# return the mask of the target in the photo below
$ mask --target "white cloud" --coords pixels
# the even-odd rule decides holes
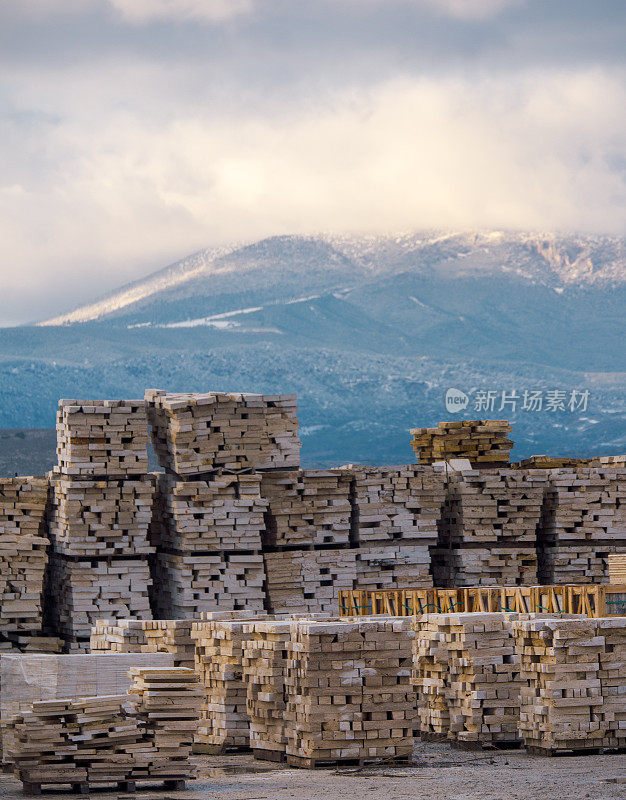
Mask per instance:
[[[463,19],[478,19],[491,17],[511,7],[519,6],[525,4],[528,0],[413,0],[419,4],[428,6],[440,13]]]
[[[181,20],[201,19],[218,22],[233,18],[252,11],[254,6],[253,0],[107,0],[115,9],[120,12],[125,19],[133,23],[142,23],[160,19]]]
[[[172,69],[149,72],[141,65],[125,64],[107,76],[118,89],[111,97],[99,84],[99,69],[87,74],[53,99],[59,116],[18,120],[0,158],[0,271],[8,302],[5,321],[45,316],[149,270],[206,245],[281,233],[357,230],[400,230],[432,226],[461,228],[488,227],[599,230],[625,233],[626,184],[615,164],[626,164],[626,90],[623,76],[598,69],[476,78],[396,79],[360,92],[345,90],[275,114],[217,111],[209,103],[187,104],[177,97]],[[22,103],[43,109],[60,78],[52,72],[35,85],[27,80]],[[40,306],[33,303],[32,283],[39,289]]]

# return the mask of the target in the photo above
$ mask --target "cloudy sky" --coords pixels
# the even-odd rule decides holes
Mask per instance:
[[[332,231],[402,231],[434,226],[447,228],[496,227],[626,233],[626,4],[621,0],[142,0],[0,0],[0,324],[14,324],[48,316],[154,270],[201,247],[281,233]]]

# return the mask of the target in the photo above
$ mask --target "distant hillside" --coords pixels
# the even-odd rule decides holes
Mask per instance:
[[[626,448],[626,247],[623,239],[494,232],[456,233],[427,232],[397,237],[275,237],[242,247],[198,253],[91,304],[37,326],[0,329],[0,425],[8,428],[51,427],[58,397],[141,397],[147,386],[190,391],[221,390],[298,393],[304,458],[308,464],[334,464],[350,461],[394,463],[411,461],[408,429],[449,417],[444,400],[447,388],[464,390],[471,400],[459,417],[508,417],[514,422],[515,458],[539,452],[578,455],[622,453]],[[553,392],[590,392],[586,406],[522,409],[523,392]],[[518,392],[517,409],[501,404],[502,392]],[[490,410],[479,405],[480,392],[493,392]]]

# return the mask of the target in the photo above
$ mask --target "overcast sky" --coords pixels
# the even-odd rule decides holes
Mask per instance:
[[[206,245],[252,240],[270,234],[328,231],[403,231],[435,226],[444,228],[497,227],[626,233],[626,2],[619,0],[196,0],[0,0],[0,324],[13,324],[50,316],[150,272]]]

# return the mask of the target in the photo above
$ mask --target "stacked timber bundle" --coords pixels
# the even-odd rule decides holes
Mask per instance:
[[[497,469],[493,470],[467,470],[451,473],[442,521],[439,547],[433,554],[433,568],[435,584],[439,586],[514,585],[533,585],[537,583],[537,565],[536,540],[547,480],[545,470],[529,470]]]
[[[49,621],[55,632],[65,639],[67,652],[81,652],[87,649],[92,625],[100,618],[151,617],[148,592],[151,582],[148,557],[152,550],[148,540],[154,482],[147,476],[147,444],[148,440],[146,406],[143,400],[113,401],[82,401],[61,399],[57,416],[58,464],[51,476],[53,499],[50,520],[52,547],[47,591],[50,597]]]
[[[597,620],[566,619],[542,619],[513,622],[522,680],[520,719],[519,727],[526,748],[549,754],[564,751],[572,751],[603,746],[610,723],[602,718],[603,702],[600,674],[600,659],[605,640],[598,634]]]
[[[195,641],[196,667],[204,693],[200,711],[200,721],[196,736],[196,747],[205,752],[220,752],[226,749],[248,747],[250,739],[249,732],[249,719],[246,706],[246,686],[243,676],[243,663],[244,645],[249,633],[244,620],[227,620],[207,619],[192,624],[192,637]]]
[[[151,515],[153,488],[150,481],[137,479],[118,479],[90,480],[51,475],[53,499],[49,520],[49,530],[55,553],[86,559],[106,556],[147,555],[154,552],[148,541],[148,531]]]
[[[264,591],[265,571],[262,553],[254,553],[174,554],[160,551],[156,557],[154,576],[155,585],[154,598],[154,609],[158,617],[168,619],[194,619],[199,613],[219,609],[247,609],[259,611],[264,607]]]
[[[171,668],[131,668],[130,672],[132,680],[128,695],[134,702],[134,710],[141,729],[144,733],[143,745],[139,748],[132,748],[133,761],[132,778],[136,780],[183,781],[194,776],[195,772],[190,760],[191,750],[199,719],[198,708],[202,695],[197,676],[193,670],[179,667]]]
[[[350,496],[351,476],[347,470],[323,470],[309,469],[296,471],[276,470],[263,474],[261,493],[269,503],[264,541],[266,547],[289,547],[337,545],[349,543],[351,512]]]
[[[171,394],[158,390],[146,390],[154,447],[160,464],[167,471],[182,477],[198,476],[219,469],[237,470],[246,469],[273,469],[299,467],[300,459],[296,397],[291,395],[230,394],[215,392],[200,394]]]
[[[261,551],[261,533],[264,528],[264,515],[267,505],[260,492],[261,479],[259,475],[251,474],[234,475],[230,474],[216,475],[206,480],[193,480],[181,481],[172,476],[163,474],[158,476],[158,489],[155,512],[156,522],[152,529],[152,543],[160,549],[173,552],[198,553],[233,551]]]
[[[172,653],[174,666],[193,669],[195,657],[193,640],[191,636],[191,620],[114,620],[100,619],[91,630],[90,649],[92,653],[100,652],[119,653]]]
[[[515,653],[515,642],[511,628],[512,620],[518,615],[499,613],[469,613],[465,614],[440,615],[440,645],[447,647],[450,672],[449,714],[451,719],[447,737],[458,742],[488,744],[519,742],[518,726],[519,722],[521,681],[519,661]]]
[[[420,588],[432,586],[430,549],[437,544],[437,526],[445,496],[444,475],[430,467],[422,467],[413,465],[381,468],[349,465],[353,476],[353,496],[356,539],[359,545],[357,556],[357,587],[365,589]]]
[[[415,697],[410,681],[412,641],[411,620],[406,618],[372,618],[367,620],[318,622],[302,620],[292,622],[286,681],[287,760],[290,764],[306,767],[349,759],[374,760],[410,760],[413,747],[413,727],[415,719]]]
[[[598,465],[606,467],[621,468],[626,468],[626,455],[617,455],[613,456],[606,456],[596,457],[590,460],[592,465]]]
[[[269,751],[273,753],[284,753],[286,748],[286,722],[285,718],[286,706],[285,683],[287,664],[287,654],[290,646],[291,626],[289,621],[261,621],[244,624],[245,638],[243,648],[243,679],[246,685],[247,699],[246,707],[250,722],[250,746],[256,751]],[[265,754],[256,752],[257,757]]]
[[[549,470],[549,481],[540,529],[539,580],[546,584],[587,583],[607,583],[609,579],[608,570],[608,554],[626,554],[626,469],[601,466]]]
[[[626,745],[626,695],[624,689],[626,685],[626,617],[605,618],[597,619],[597,634],[604,639],[604,646],[600,653],[599,662],[599,675],[603,701],[601,709],[602,720],[606,727],[605,740],[605,747],[623,749]]]
[[[619,584],[626,585],[626,553],[624,554],[610,554],[607,559],[608,563],[608,575],[610,584]]]
[[[515,468],[524,469],[543,469],[566,468],[576,468],[580,466],[585,466],[594,463],[594,459],[581,459],[566,457],[555,457],[544,455],[533,455],[513,465]]]
[[[462,421],[441,421],[436,428],[417,428],[410,431],[413,436],[411,445],[421,465],[429,465],[435,462],[453,459],[468,459],[473,467],[478,468],[503,466],[509,462],[510,450],[514,443],[508,437],[513,427],[505,420],[490,420]]]
[[[267,599],[273,613],[288,612],[306,614],[310,612],[329,612],[337,615],[339,611],[339,590],[352,590],[357,577],[356,564],[356,551],[348,549],[318,549],[309,551],[289,550],[264,553],[267,594]]]
[[[85,401],[61,398],[57,415],[57,446],[58,466],[54,471],[66,476],[106,476],[125,477],[145,475],[148,469],[147,452],[148,432],[145,400],[127,400],[111,401],[105,400]]]
[[[44,478],[28,477],[0,478],[0,634],[30,633],[36,635],[42,629],[42,596],[47,559],[48,540],[43,532],[43,521],[48,495],[48,481]]]
[[[84,652],[88,649],[92,626],[99,618],[151,618],[148,591],[151,581],[149,567],[145,561],[132,558],[119,558],[88,561],[78,561],[56,554],[51,554],[47,590],[54,613],[54,626],[57,633],[65,639],[67,650],[71,652]]]

